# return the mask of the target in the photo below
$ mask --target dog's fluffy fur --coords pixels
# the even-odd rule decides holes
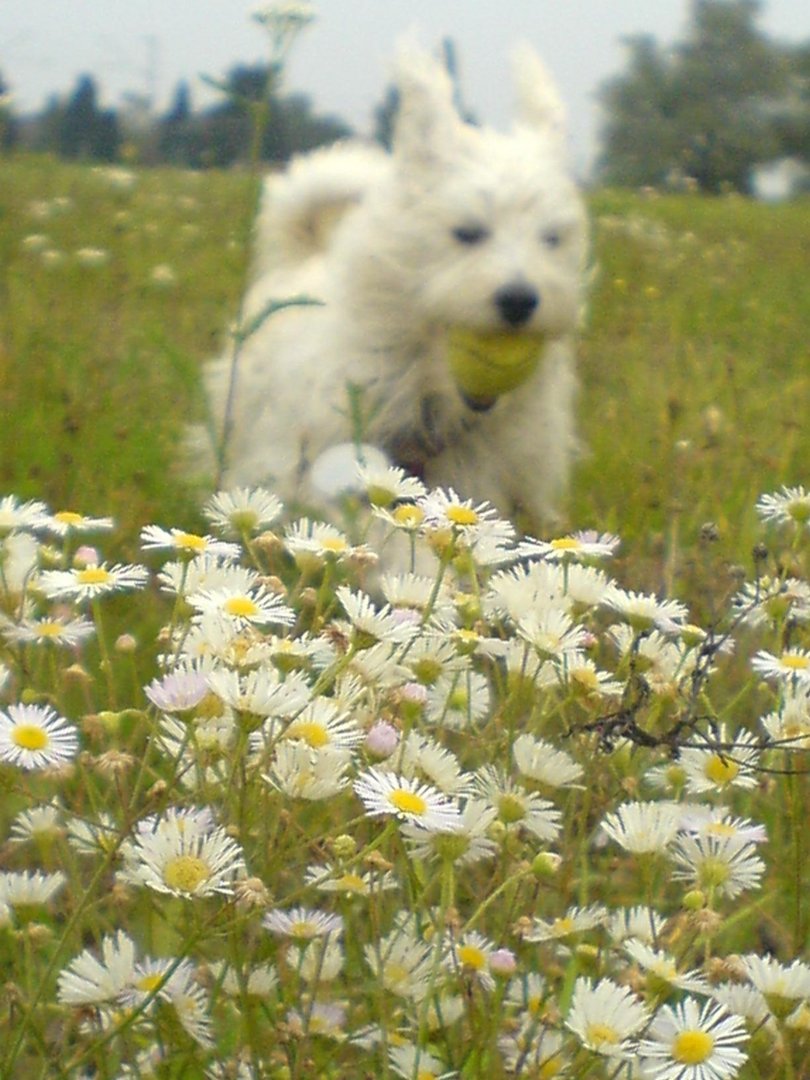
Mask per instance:
[[[288,308],[269,317],[245,344],[238,366],[225,480],[234,486],[269,482],[284,499],[307,499],[309,467],[327,447],[354,439],[347,386],[359,387],[364,441],[382,448],[393,462],[421,475],[430,486],[451,486],[462,496],[489,500],[506,515],[522,509],[535,522],[548,517],[565,483],[573,447],[574,376],[572,338],[580,318],[586,249],[586,219],[582,201],[567,168],[562,107],[544,69],[527,45],[515,53],[518,116],[509,134],[465,124],[454,109],[452,85],[442,65],[414,45],[401,49],[396,70],[400,101],[392,154],[359,145],[338,146],[297,159],[285,174],[267,179],[257,224],[254,282],[245,301],[245,322],[272,300],[302,294],[322,300],[322,306]],[[486,331],[501,329],[543,334],[546,342],[540,365],[527,382],[499,398],[487,412],[467,405],[447,366],[445,342],[449,326]],[[221,424],[228,389],[229,363],[224,359],[209,365],[208,394]]]

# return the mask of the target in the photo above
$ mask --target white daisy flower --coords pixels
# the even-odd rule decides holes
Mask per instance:
[[[755,508],[761,519],[766,523],[779,525],[792,524],[798,527],[806,526],[810,520],[810,493],[802,486],[791,487],[784,485],[779,492],[774,494],[763,494],[757,502]]]
[[[397,757],[401,773],[412,778],[419,777],[440,789],[445,795],[456,797],[469,793],[472,781],[471,776],[463,771],[460,762],[453,752],[447,749],[434,740],[412,730],[400,743],[400,751]]]
[[[141,546],[144,551],[159,550],[168,550],[185,559],[191,559],[206,555],[222,560],[237,560],[242,553],[239,545],[208,536],[189,533],[176,528],[166,529],[156,525],[147,525],[140,531]]]
[[[406,823],[402,826],[402,835],[409,854],[412,858],[428,861],[451,858],[455,866],[468,866],[494,857],[499,850],[496,842],[489,837],[488,830],[498,814],[495,808],[478,799],[468,798],[464,804],[458,828],[451,833],[428,831],[416,824]]]
[[[162,591],[181,596],[218,589],[226,589],[238,592],[247,592],[260,585],[260,576],[256,571],[233,562],[225,562],[213,555],[203,554],[189,560],[171,561],[164,563],[158,575]]]
[[[727,982],[714,985],[711,990],[711,996],[730,1013],[742,1017],[751,1031],[763,1026],[773,1034],[775,1030],[774,1018],[762,993],[752,985]],[[788,1008],[792,1008],[796,1001],[791,1001]]]
[[[48,706],[14,704],[9,705],[6,712],[0,712],[0,759],[27,770],[36,770],[60,765],[75,758],[79,748],[77,729]]]
[[[144,688],[145,695],[156,708],[165,713],[187,712],[199,705],[209,692],[207,675],[197,667],[190,667],[170,672],[162,677],[155,679]]]
[[[343,933],[343,920],[341,916],[299,906],[288,910],[275,909],[266,913],[262,919],[262,925],[272,933],[278,936],[287,937],[299,942],[307,942],[313,939],[333,935],[339,938]]]
[[[396,928],[377,941],[364,946],[365,958],[376,980],[390,993],[419,1002],[423,1000],[430,987],[433,973],[433,949],[416,935],[411,926],[403,925]]]
[[[740,1017],[729,1015],[723,1007],[710,1001],[700,1002],[688,997],[679,1003],[661,1006],[644,1037],[638,1044],[638,1054],[642,1063],[643,1075],[651,1080],[729,1080],[737,1075],[748,1056],[738,1046],[749,1038]]]
[[[210,691],[225,704],[237,712],[259,717],[284,716],[297,713],[307,705],[312,694],[304,678],[295,672],[283,679],[273,667],[261,666],[242,675],[238,672],[216,668],[207,673],[207,681]]]
[[[681,809],[678,804],[670,802],[629,802],[620,805],[615,811],[607,814],[601,824],[602,831],[627,851],[635,853],[664,852],[674,839],[680,826]]]
[[[796,578],[772,578],[764,576],[753,582],[746,583],[732,600],[732,607],[742,624],[753,627],[769,626],[775,628],[789,621],[793,623],[805,623],[810,621],[810,583]]]
[[[810,748],[810,681],[800,686],[786,686],[783,701],[779,709],[762,718],[760,722],[768,739],[781,748],[788,750],[805,750]]]
[[[810,682],[810,651],[797,648],[784,649],[778,656],[762,649],[752,658],[751,663],[752,668],[765,678],[790,685],[794,687],[806,687]]]
[[[639,999],[626,987],[622,987],[608,979],[602,979],[594,985],[589,979],[580,977],[576,979],[571,1005],[564,1024],[587,1049],[606,1057],[627,1059],[635,1052],[635,1043],[633,1039],[649,1021],[649,1014]]]
[[[50,515],[46,503],[36,500],[22,502],[14,495],[0,497],[0,537],[4,537],[11,533],[26,530],[34,530],[44,527],[48,522]]]
[[[306,742],[281,740],[276,746],[268,772],[261,777],[269,784],[288,796],[313,801],[325,800],[338,794],[348,786],[349,778],[346,774],[352,763],[351,753],[343,749],[327,746],[315,752]]]
[[[147,585],[149,578],[149,571],[142,566],[118,564],[110,565],[89,563],[88,565],[67,570],[43,570],[38,578],[38,586],[48,598],[74,600],[78,602],[97,599],[102,596],[117,592],[126,592],[141,589]]]
[[[464,730],[474,726],[485,720],[489,714],[490,698],[490,691],[488,679],[479,673],[467,668],[446,676],[442,676],[429,688],[426,705],[426,719],[427,723],[457,730]]]
[[[251,536],[270,527],[280,516],[283,510],[283,505],[276,495],[261,487],[255,488],[236,487],[238,488],[218,492],[207,501],[203,508],[203,514],[215,529],[228,536],[240,538],[246,535]]]
[[[521,547],[521,554],[525,557],[539,557],[551,561],[570,561],[612,557],[620,545],[619,537],[609,533],[600,534],[593,530],[585,530],[547,541],[528,539]]]
[[[736,838],[745,843],[763,843],[767,841],[767,831],[765,826],[742,817],[735,817],[727,807],[719,806],[715,807],[704,804],[682,804],[681,831],[702,835],[711,835]]]
[[[65,874],[60,871],[48,874],[38,871],[0,872],[0,904],[13,908],[21,907],[47,905],[63,887],[67,880]]]
[[[79,854],[87,856],[97,856],[101,854],[108,854],[118,846],[121,830],[111,815],[101,811],[93,821],[74,817],[70,818],[67,825],[67,841]]]
[[[538,839],[546,842],[556,839],[561,827],[561,812],[535,792],[529,792],[501,773],[496,766],[485,766],[478,770],[475,780],[477,792],[487,804],[495,808],[499,821],[511,832],[525,829]]]
[[[186,898],[196,898],[232,893],[234,879],[243,876],[245,871],[244,859],[238,844],[219,827],[202,834],[197,828],[183,828],[183,821],[174,821],[168,826],[140,832],[127,852],[127,867],[120,875],[129,883],[142,885],[159,892]]]
[[[215,980],[225,994],[230,997],[240,999],[243,992],[249,997],[260,999],[266,999],[272,996],[278,988],[279,978],[275,967],[271,964],[262,964],[252,967],[248,966],[239,971],[224,961],[215,961],[209,965]]]
[[[535,738],[528,734],[519,735],[513,744],[512,751],[516,767],[522,776],[551,787],[571,787],[583,774],[583,768],[566,753],[544,740]]]
[[[613,585],[606,594],[603,602],[613,610],[636,631],[649,631],[655,628],[668,632],[676,632],[678,624],[688,621],[688,610],[684,605],[674,600],[662,600],[650,595],[625,590]]]
[[[451,940],[446,945],[444,959],[445,967],[456,974],[478,982],[485,989],[491,991],[495,986],[495,981],[489,969],[491,956],[496,952],[496,946],[477,931],[468,931],[455,940]]]
[[[425,495],[426,489],[422,481],[415,477],[407,475],[403,469],[394,466],[378,467],[358,464],[357,477],[364,490],[371,505],[379,507],[390,507],[395,503],[404,501],[411,502]]]
[[[293,961],[302,977],[314,991],[317,984],[332,982],[339,976],[344,967],[345,957],[341,943],[330,935],[322,939],[318,938],[305,945],[300,951],[300,956],[296,956]]]
[[[705,748],[685,747],[679,753],[679,763],[684,770],[687,791],[693,794],[709,792],[726,791],[732,788],[749,789],[756,787],[758,781],[756,771],[760,755],[758,740],[752,733],[742,730],[735,733],[733,737],[727,735],[725,727],[721,726],[717,735],[718,749],[709,746]]]
[[[799,1001],[810,999],[810,965],[797,959],[787,965],[780,962],[775,957],[750,954],[740,957],[747,979],[764,997],[770,1010],[778,1017],[783,1018],[791,1012]]]
[[[573,622],[570,615],[561,608],[549,607],[544,611],[539,613],[533,612],[520,619],[516,628],[518,636],[531,644],[541,659],[560,663],[578,655],[584,647],[587,640],[587,634],[585,628]]]
[[[346,586],[340,586],[336,591],[336,595],[348,617],[351,625],[353,641],[361,648],[367,648],[374,643],[383,641],[392,643],[403,644],[411,640],[416,634],[418,629],[411,620],[403,619],[402,614],[394,611],[387,604],[380,610],[376,610],[371,600],[366,594],[353,591]]]
[[[696,971],[679,972],[675,959],[666,951],[653,948],[644,942],[632,937],[624,946],[625,951],[645,975],[648,989],[655,994],[659,993],[662,985],[668,989],[675,988],[705,995],[709,994],[709,986],[705,978]]]
[[[105,935],[101,941],[101,960],[89,948],[79,954],[59,975],[57,995],[60,1002],[70,1006],[119,1004],[125,991],[131,987],[136,977],[136,953],[134,943],[124,932],[119,930],[112,936]]]
[[[9,837],[9,843],[23,843],[55,836],[63,831],[60,805],[52,803],[43,805],[34,806],[18,813],[12,822]]]
[[[682,833],[670,853],[676,865],[672,873],[673,879],[687,881],[710,896],[725,897],[732,900],[745,890],[758,887],[765,868],[763,861],[757,855],[753,845],[736,837],[726,837],[711,835],[692,836]]]
[[[210,614],[225,618],[239,628],[272,624],[290,626],[295,622],[295,614],[282,600],[278,595],[258,586],[247,590],[223,588],[209,589],[190,594],[187,598],[188,603],[199,613],[197,619]]]
[[[614,944],[618,945],[630,939],[636,939],[652,945],[659,939],[667,920],[653,909],[643,905],[637,906],[619,908],[610,912],[606,926],[608,934]]]
[[[565,915],[549,920],[538,918],[533,919],[532,928],[525,935],[525,939],[530,942],[563,941],[573,936],[604,926],[607,918],[607,910],[601,905],[596,904],[585,907],[574,907],[568,910]]]
[[[429,831],[452,832],[459,828],[460,816],[458,806],[437,789],[408,778],[374,768],[356,778],[353,786],[355,792],[364,804],[369,817],[391,815],[402,821],[413,823]]]
[[[42,527],[45,531],[58,537],[64,537],[70,534],[81,534],[113,530],[115,522],[109,517],[96,518],[88,517],[73,511],[64,510],[52,513]]]
[[[441,1061],[422,1047],[410,1043],[406,1043],[401,1045],[389,1047],[389,1063],[394,1073],[405,1080],[411,1080],[415,1077],[419,1080],[449,1080],[458,1076],[457,1071],[447,1071]]]
[[[342,866],[309,866],[305,872],[305,883],[323,892],[340,894],[344,896],[370,896],[379,891],[399,888],[397,880],[390,871],[381,872],[374,870],[367,871],[362,874]],[[427,833],[428,836],[439,835]]]
[[[55,616],[44,616],[37,618],[24,618],[15,623],[0,616],[0,633],[9,641],[14,644],[48,645],[58,647],[74,649],[79,647],[95,633],[95,628],[92,622],[82,617],[72,619]]]
[[[288,526],[284,535],[284,545],[293,557],[300,571],[316,570],[327,560],[337,560],[344,559],[354,551],[347,535],[329,523],[314,521],[304,517]]]
[[[354,719],[334,705],[329,699],[317,698],[311,702],[291,720],[283,731],[282,738],[301,741],[315,750],[320,750],[327,746],[339,749],[352,750],[363,742],[365,735]]]

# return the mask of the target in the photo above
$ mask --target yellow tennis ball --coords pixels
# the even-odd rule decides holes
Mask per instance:
[[[534,372],[540,359],[544,338],[540,334],[496,331],[484,331],[461,327],[453,327],[448,331],[447,340],[448,364],[459,388],[471,407],[483,410],[490,407],[498,397],[525,382]]]

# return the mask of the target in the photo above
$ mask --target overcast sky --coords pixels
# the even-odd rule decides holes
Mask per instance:
[[[511,44],[523,37],[533,42],[556,77],[569,110],[573,152],[581,169],[593,156],[599,122],[595,96],[601,82],[624,68],[622,37],[647,32],[666,44],[682,35],[688,19],[690,0],[316,0],[317,21],[304,32],[291,59],[287,80],[289,88],[309,92],[319,110],[335,112],[362,132],[369,130],[372,110],[381,98],[388,76],[387,63],[398,35],[416,28],[424,44],[432,46],[449,34],[457,43],[465,100],[481,119],[497,124],[507,122],[511,103],[507,59]],[[235,63],[260,61],[266,57],[261,29],[248,18],[254,4],[241,0],[0,0],[0,66],[21,111],[38,109],[51,93],[71,90],[79,73],[94,73],[106,104],[117,104],[126,90],[152,94],[158,108],[165,108],[179,79],[188,79],[195,106],[211,101],[198,77],[202,74],[221,76]],[[806,0],[767,0],[760,23],[763,30],[783,40],[810,40],[810,2]]]

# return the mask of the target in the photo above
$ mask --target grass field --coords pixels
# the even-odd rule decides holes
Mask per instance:
[[[116,529],[91,538],[116,563],[167,563],[160,581],[131,566],[114,582],[88,552],[75,562],[85,523],[6,501],[0,506],[0,643],[0,1035],[0,1076],[302,1079],[558,1077],[627,1080],[641,1038],[651,1080],[774,1080],[810,1076],[806,809],[810,734],[808,499],[789,501],[784,527],[764,528],[757,497],[808,480],[810,203],[769,207],[734,198],[593,193],[594,277],[581,351],[581,449],[562,529],[592,528],[622,537],[615,556],[583,555],[589,571],[552,553],[536,578],[502,579],[477,556],[471,508],[446,505],[425,528],[443,559],[440,581],[390,601],[397,614],[372,612],[359,597],[366,554],[339,532],[286,531],[267,503],[256,522],[208,511],[178,465],[185,423],[203,415],[199,365],[223,347],[244,287],[257,185],[249,175],[96,169],[25,157],[0,161],[0,494],[47,502],[50,510],[114,517]],[[236,552],[200,534],[219,528],[250,570],[227,569]],[[143,552],[138,534],[145,524],[173,527]],[[764,746],[762,717],[787,741]],[[745,581],[753,590],[729,613]],[[200,570],[203,550],[219,565]]]

